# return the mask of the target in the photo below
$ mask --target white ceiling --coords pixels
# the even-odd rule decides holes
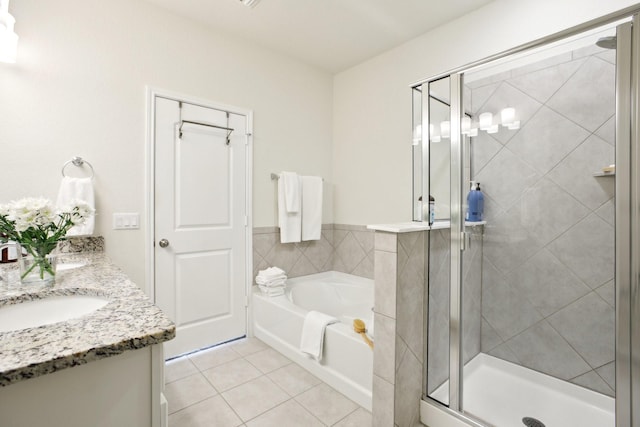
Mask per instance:
[[[146,0],[152,3],[186,17],[202,22],[216,31],[251,41],[301,60],[331,72],[338,72],[401,44],[436,27],[483,6],[493,0],[261,0],[255,8],[248,8],[238,0]]]

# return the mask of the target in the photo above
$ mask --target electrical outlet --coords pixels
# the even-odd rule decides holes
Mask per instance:
[[[140,229],[139,222],[139,213],[113,213],[113,229],[120,230]]]

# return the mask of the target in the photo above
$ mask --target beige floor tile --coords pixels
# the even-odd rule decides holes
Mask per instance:
[[[266,374],[291,363],[291,360],[287,358],[275,350],[270,348],[247,356],[244,358],[247,360],[262,372]]]
[[[169,416],[169,426],[174,427],[234,427],[242,425],[242,422],[221,396],[215,396],[191,406]]]
[[[291,363],[268,374],[268,377],[284,390],[292,397],[297,395],[321,383],[322,381],[295,363]]]
[[[246,423],[247,427],[325,427],[322,423],[299,404],[293,400],[289,400]]]
[[[266,376],[261,377],[222,393],[223,397],[236,413],[245,421],[249,420],[255,417],[289,399],[289,396]]]
[[[358,405],[327,385],[323,383],[294,398],[305,408],[327,425],[331,425],[342,419],[353,411],[358,408]]]
[[[168,403],[169,413],[173,413],[188,406],[214,396],[218,393],[214,388],[205,378],[202,374],[199,373],[194,375],[175,381],[166,385],[164,393]]]
[[[249,338],[242,339],[229,344],[233,349],[242,355],[245,356],[270,348],[269,346],[260,340],[254,337],[247,337]]]
[[[341,420],[332,427],[371,427],[372,423],[372,414],[368,411],[363,408],[360,408]]]
[[[188,357],[183,357],[176,359],[172,360],[165,363],[165,383],[167,384],[194,374],[199,372],[198,370]]]
[[[239,358],[242,356],[228,345],[222,345],[210,349],[204,350],[189,356],[190,359],[200,371],[203,371]]]
[[[244,359],[236,359],[236,360],[220,365],[205,371],[203,373],[210,383],[220,392],[225,391],[256,378],[261,376],[262,374],[258,369]]]

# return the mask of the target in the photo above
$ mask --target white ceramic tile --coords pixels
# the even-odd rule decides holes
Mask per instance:
[[[553,97],[549,100],[548,105],[553,109],[591,132],[595,131],[615,113],[615,65],[591,56],[585,63]]]
[[[311,263],[316,269],[321,270],[331,256],[333,252],[333,248],[327,239],[321,238],[320,240],[316,241],[309,242],[308,246],[302,251],[304,255]]]
[[[232,388],[256,378],[262,375],[262,373],[252,365],[244,359],[237,359],[212,368],[203,372],[203,374],[216,389],[220,392],[225,391]]]
[[[359,408],[338,422],[332,427],[368,427],[372,426],[372,414],[368,411],[362,408]]]
[[[611,145],[615,145],[615,129],[616,123],[615,118],[615,114],[608,119],[601,127],[596,130],[595,135],[596,135]]]
[[[270,347],[257,338],[253,337],[247,337],[247,338],[235,341],[229,344],[232,349],[236,352],[243,356],[246,356],[269,348]]]
[[[548,249],[565,265],[571,269],[580,279],[593,289],[614,278],[615,261],[614,256],[614,228],[596,215],[592,214],[572,228],[549,245]]]
[[[391,252],[397,252],[397,234],[393,233],[384,232],[376,231],[374,235],[374,245],[376,250]]]
[[[336,248],[336,254],[342,261],[348,272],[352,271],[367,255],[350,231]]]
[[[284,244],[280,243],[276,243],[266,256],[264,256],[265,261],[271,266],[276,266],[282,269],[286,272],[290,271],[302,254],[301,250],[295,245],[287,243]]]
[[[530,301],[543,316],[548,316],[552,314],[590,292],[590,288],[586,285],[546,249],[543,249],[511,274],[505,278],[510,283]]]
[[[164,393],[168,402],[169,413],[173,413],[210,397],[216,396],[217,392],[211,384],[199,373],[194,375],[175,381],[166,385]]]
[[[542,319],[542,317],[525,296],[515,290],[495,268],[489,263],[485,262],[483,271],[482,310],[483,316],[490,325],[500,336],[503,340],[507,340],[523,331],[536,323]]]
[[[494,120],[499,120],[501,110],[508,106],[516,107],[516,114],[522,128],[526,127],[530,119],[541,106],[540,103],[520,90],[505,82],[500,85],[500,86],[478,112],[491,112],[494,116]],[[501,126],[498,133],[492,134],[493,138],[503,144],[505,144],[522,130],[510,130]]]
[[[165,363],[165,371],[164,369],[165,382],[167,384],[194,374],[199,372],[198,370],[188,357],[182,357],[177,359],[172,360]]]
[[[204,350],[189,356],[189,358],[199,370],[203,371],[241,357],[242,356],[227,344],[223,344],[223,345]]]
[[[546,106],[542,106],[536,113],[511,140],[507,146],[521,160],[534,167],[539,173],[544,175],[556,165],[569,153],[589,136],[589,132]]]
[[[609,396],[614,397],[614,392],[604,380],[594,371],[590,371],[586,373],[570,380],[573,383],[589,389]]]
[[[407,352],[402,362],[398,368],[394,392],[395,396],[394,413],[395,411],[395,423],[400,426],[406,426],[415,425],[414,422],[419,419],[420,401],[422,394],[422,364],[411,352]]]
[[[489,134],[485,132],[480,132],[477,137],[472,137],[472,148],[471,152],[473,157],[473,165],[474,171],[477,175],[487,164],[504,146],[496,140]]]
[[[520,75],[509,80],[509,83],[540,102],[544,103],[570,78],[585,61],[585,59],[573,61],[563,63],[556,66],[544,68],[540,70]]]
[[[273,408],[289,399],[289,396],[266,376],[262,376],[258,378],[234,388],[222,393],[223,398],[240,417],[243,421],[247,421]]]
[[[510,349],[521,362],[523,366],[566,380],[573,378],[591,370],[589,366],[554,329],[546,321],[542,321],[507,342]]]
[[[282,427],[287,426],[322,427],[325,425],[321,422],[298,403],[293,400],[290,400],[282,404],[247,422],[247,427]]]
[[[395,353],[396,321],[393,319],[378,313],[374,313],[375,331],[375,342],[373,358],[373,372],[380,377],[393,384],[395,375]]]
[[[483,317],[481,328],[481,351],[487,353],[504,342],[487,321]]]
[[[483,85],[473,88],[472,86],[471,101],[471,111],[475,114],[480,112],[484,105],[498,88],[500,85],[500,83],[493,83],[491,84]],[[471,86],[474,84],[468,84]]]
[[[560,164],[549,173],[548,177],[563,188],[580,202],[592,210],[596,209],[614,196],[615,179],[610,177],[594,177],[592,173],[601,171],[602,167],[615,163],[615,154],[614,147],[595,135],[592,135],[563,160]]]
[[[522,161],[508,149],[502,149],[476,176],[476,181],[481,182],[483,191],[497,203],[501,208],[506,209],[518,201],[524,190],[532,185],[539,180],[540,176],[532,167]]]
[[[295,363],[292,363],[267,374],[269,378],[291,396],[295,396],[321,383],[319,379]]]
[[[596,291],[600,297],[612,307],[615,308],[615,282],[616,281],[612,280],[596,289]]]
[[[615,310],[594,292],[592,292],[550,317],[549,322],[594,369],[614,360],[615,354]]]
[[[394,420],[394,386],[374,374],[373,380],[372,417],[373,418],[372,427],[387,427],[395,425]]]
[[[246,360],[256,367],[260,371],[263,373],[268,373],[293,362],[272,348],[268,348],[268,349],[246,356]]]
[[[616,381],[615,374],[615,361],[607,364],[596,369],[596,371],[600,376],[609,386],[611,388],[615,391],[615,385]]]
[[[240,419],[223,399],[219,395],[200,402],[169,416],[169,425],[172,427],[234,427],[242,425],[242,421]]]
[[[297,396],[295,400],[302,405],[306,409],[327,425],[331,425],[340,420],[353,411],[358,408],[358,405],[330,387],[323,383]]]
[[[374,268],[375,274],[374,301],[375,311],[392,318],[396,317],[396,296],[397,274],[397,254],[384,251],[376,250]]]

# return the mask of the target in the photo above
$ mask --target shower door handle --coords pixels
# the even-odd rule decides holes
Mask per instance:
[[[162,239],[159,241],[159,245],[161,248],[165,248],[168,247],[170,243],[169,242],[167,239]]]

